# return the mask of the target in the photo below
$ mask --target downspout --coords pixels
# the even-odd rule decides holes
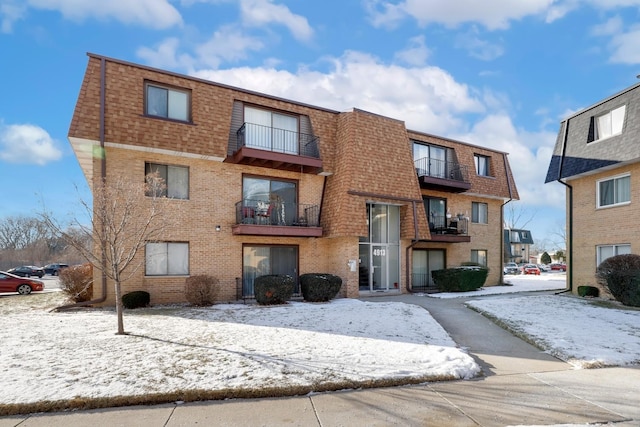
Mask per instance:
[[[513,192],[511,182],[509,175],[509,171],[507,159],[507,154],[503,152],[503,159],[504,165],[508,188],[509,194],[509,199],[501,205],[500,218],[500,235],[500,257],[501,261],[500,266],[500,276],[499,285],[504,285],[504,268],[502,268],[504,261],[504,250],[505,252],[504,243],[504,206],[513,200]]]
[[[412,201],[413,212],[414,226],[414,237],[412,240],[411,245],[407,246],[405,255],[406,269],[405,287],[408,293],[413,291],[409,286],[410,280],[410,271],[411,263],[409,257],[410,252],[415,246],[419,241],[419,233],[417,215],[417,210],[416,201]]]
[[[101,57],[100,90],[99,137],[101,161],[101,186],[106,182],[106,165],[105,142],[105,114],[106,96],[105,92],[106,86],[106,59]],[[56,311],[91,305],[104,302],[107,297],[107,278],[103,268],[106,268],[106,255],[104,249],[102,252],[101,284],[102,296],[95,299],[62,306],[55,308]]]
[[[567,248],[570,261],[573,259],[572,252],[573,254],[573,187],[562,180],[562,172],[565,156],[566,147],[568,136],[569,122],[569,118],[566,119],[563,135],[562,151],[558,173],[557,181],[562,184],[568,189],[569,197],[569,234]],[[572,269],[573,263],[569,261],[567,268],[567,289],[558,293],[563,293],[568,292],[573,293],[573,278]]]

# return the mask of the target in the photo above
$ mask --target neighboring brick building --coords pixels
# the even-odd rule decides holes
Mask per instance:
[[[633,243],[640,235],[640,229],[635,218],[634,204],[640,200],[640,151],[638,147],[638,137],[640,129],[640,84],[636,84],[577,113],[562,121],[545,182],[559,181],[566,186],[567,200],[567,283],[573,293],[577,293],[577,287],[584,285],[596,286],[595,274],[597,266],[607,257],[637,251]]]
[[[502,282],[502,226],[503,204],[519,197],[505,153],[406,129],[401,121],[359,110],[340,112],[91,54],[69,131],[69,139],[89,183],[118,176],[139,183],[148,171],[157,170],[167,179],[168,204],[180,215],[181,228],[172,230],[161,242],[149,242],[145,249],[145,269],[123,285],[123,291],[148,290],[153,303],[181,302],[185,276],[210,273],[220,280],[222,300],[232,300],[253,295],[253,278],[262,274],[333,273],[343,278],[342,297],[356,297],[367,293],[425,291],[431,287],[430,271],[474,260],[489,266],[488,286]],[[107,286],[107,303],[113,304],[112,286]],[[91,153],[104,151],[104,159]]]

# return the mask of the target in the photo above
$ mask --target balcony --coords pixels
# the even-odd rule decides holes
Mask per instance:
[[[233,163],[307,173],[319,173],[322,169],[322,161],[319,156],[318,143],[318,137],[313,135],[249,123],[244,123],[236,133],[236,145],[233,149],[233,154],[226,161]]]
[[[278,202],[269,202],[258,200],[250,200],[246,199],[235,204],[236,222],[232,227],[232,234],[239,235],[256,235],[302,237],[322,237],[322,229],[319,224],[319,206],[315,205]]]
[[[427,188],[442,191],[453,192],[457,193],[469,190],[471,187],[468,176],[468,169],[466,165],[462,165],[456,162],[452,162],[430,158],[421,158],[414,162],[421,188]]]
[[[460,242],[470,242],[471,238],[468,234],[468,225],[469,219],[461,215],[448,218],[444,215],[440,216],[432,214],[429,223],[431,237],[430,241],[447,242],[453,243]]]

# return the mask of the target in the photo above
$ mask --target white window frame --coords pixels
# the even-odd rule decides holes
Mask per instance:
[[[189,168],[185,166],[168,165],[164,164],[149,162],[145,162],[145,176],[149,173],[158,172],[160,176],[164,181],[164,187],[161,194],[156,194],[155,197],[165,197],[175,199],[189,200]],[[151,196],[151,194],[146,194],[147,196]]]
[[[189,90],[182,90],[151,83],[146,83],[145,88],[145,114],[149,116],[159,117],[186,122],[191,122],[191,94]],[[166,91],[166,104],[161,112],[154,110],[154,103],[150,101],[150,89],[157,90]]]
[[[189,275],[189,243],[183,242],[147,242],[145,246],[145,276],[182,276]]]
[[[490,163],[490,157],[488,156],[478,154],[474,154],[474,162],[477,176],[491,176]]]
[[[600,141],[621,134],[624,126],[626,109],[626,105],[621,106],[595,117],[594,141]]]
[[[623,254],[631,254],[631,244],[613,244],[611,245],[600,245],[596,246],[596,266],[598,266],[605,260],[610,257]],[[611,249],[611,254],[603,257],[602,252],[607,249]]]
[[[488,204],[483,202],[472,202],[472,211],[471,222],[475,224],[488,224]],[[481,205],[485,207],[484,218],[480,209]],[[474,210],[474,206],[478,206],[478,208]]]
[[[486,267],[488,264],[488,251],[485,249],[472,249],[471,252],[470,258],[471,262],[474,262]]]
[[[599,180],[596,181],[596,208],[608,208],[618,206],[622,206],[627,205],[631,203],[631,177],[630,173],[623,174]],[[613,199],[614,197],[613,203],[607,204],[601,204],[601,184],[609,181],[613,181],[614,194]],[[617,189],[618,188],[616,184],[617,181],[626,178],[629,180],[629,199],[620,201],[618,199],[619,195]]]

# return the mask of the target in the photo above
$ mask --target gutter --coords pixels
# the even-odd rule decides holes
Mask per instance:
[[[106,180],[105,130],[106,82],[106,59],[101,57],[100,84],[100,110],[99,137],[101,152],[101,178],[103,185]],[[106,255],[104,249],[102,252],[101,285],[102,296],[92,300],[74,303],[58,307],[54,310],[58,311],[87,306],[104,302],[107,297],[107,278],[104,269],[106,266]]]
[[[562,150],[557,181],[563,185],[568,189],[569,197],[569,213],[568,225],[569,227],[569,235],[566,249],[568,257],[571,261],[573,258],[573,188],[569,183],[562,181],[562,171],[564,163],[569,126],[569,118],[567,118],[565,122],[565,128],[563,134]],[[568,292],[573,293],[573,263],[569,262],[567,265],[567,283],[568,287],[563,291],[556,293],[558,294]]]
[[[407,246],[405,254],[406,270],[405,287],[408,292],[413,293],[412,289],[409,287],[410,279],[410,270],[412,265],[410,261],[409,254],[420,240],[419,239],[419,230],[417,216],[417,208],[415,199],[412,203],[413,210],[414,228],[414,237],[412,240],[411,244]]]
[[[509,199],[501,205],[500,218],[501,227],[500,228],[500,252],[501,266],[504,262],[504,250],[505,252],[504,243],[504,206],[513,200],[513,195],[512,184],[509,176],[509,172],[510,168],[508,168],[507,154],[503,152],[503,159],[508,187],[509,195]],[[499,285],[504,285],[504,268],[500,268],[500,276]]]

